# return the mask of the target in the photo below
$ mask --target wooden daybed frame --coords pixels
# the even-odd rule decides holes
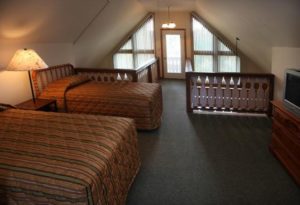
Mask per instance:
[[[143,130],[152,130],[158,128],[161,122],[162,108],[162,95],[161,86],[156,83],[152,84],[143,82],[154,82],[158,80],[157,69],[157,59],[142,68],[137,70],[121,69],[74,68],[71,64],[67,64],[50,67],[46,69],[38,70],[33,71],[32,75],[36,96],[43,98],[55,98],[59,101],[59,97],[55,96],[52,94],[45,94],[50,85],[60,81],[71,76],[80,76],[89,78],[94,84],[74,94],[73,92],[77,87],[65,91],[63,102],[57,104],[64,104],[64,111],[73,113],[99,114],[134,118],[137,128]],[[84,95],[85,93],[89,93],[90,89],[94,89],[99,95],[92,92],[92,96],[88,94]],[[90,109],[83,107],[85,103],[95,103],[90,105]],[[98,95],[99,102],[92,102],[91,98],[95,99]],[[80,100],[76,100],[76,96],[73,95],[81,96]],[[52,89],[60,90],[59,85]],[[110,93],[106,92],[106,90],[112,90]],[[134,90],[131,93],[130,89]],[[81,104],[75,104],[80,102]]]

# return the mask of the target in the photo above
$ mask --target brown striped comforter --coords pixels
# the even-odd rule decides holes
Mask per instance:
[[[97,114],[117,116],[133,118],[138,129],[144,129],[149,130],[154,129],[160,126],[162,111],[162,94],[161,85],[154,83],[144,83],[122,82],[107,83],[92,81],[87,82],[80,79],[80,83],[74,83],[74,76],[58,80],[48,85],[48,86],[39,97],[42,98],[53,98],[57,99],[58,107],[60,111],[66,111],[70,113],[78,113]]]
[[[127,192],[139,168],[140,162],[138,153],[136,132],[133,120],[125,118],[88,115],[43,112],[9,109],[0,113],[0,204],[117,204],[125,204]]]

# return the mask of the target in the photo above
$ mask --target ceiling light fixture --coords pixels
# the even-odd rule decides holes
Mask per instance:
[[[168,6],[168,23],[166,23],[162,24],[162,28],[168,29],[172,29],[176,27],[176,24],[174,22],[170,21],[170,6]]]

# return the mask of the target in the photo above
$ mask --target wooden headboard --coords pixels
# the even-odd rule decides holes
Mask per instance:
[[[48,68],[39,70],[36,70],[32,71],[32,77],[35,93],[36,97],[38,97],[41,93],[45,87],[47,87],[48,84],[56,80],[63,78],[67,76],[70,76],[75,74],[75,72],[74,68],[72,64],[61,64],[63,65],[52,66]]]
[[[157,57],[151,61],[138,69],[131,69],[101,68],[75,68],[70,64],[64,64],[50,67],[46,69],[36,70],[32,71],[32,78],[35,92],[35,96],[38,97],[41,93],[47,86],[50,83],[56,80],[69,76],[77,74],[86,76],[92,80],[103,82],[128,81],[126,82],[148,82],[150,83],[158,81],[158,77],[159,69],[158,67],[159,63]]]

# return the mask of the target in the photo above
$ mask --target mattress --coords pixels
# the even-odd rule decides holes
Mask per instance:
[[[162,111],[162,93],[161,86],[156,83],[144,83],[122,82],[114,82],[110,83],[90,81],[81,76],[71,76],[56,81],[49,84],[47,88],[41,93],[40,98],[53,98],[57,99],[58,107],[59,111],[66,111],[70,113],[77,113],[96,114],[116,116],[126,117],[135,119],[137,129],[151,130],[160,127]]]
[[[140,164],[140,160],[137,148],[137,135],[133,120],[126,118],[87,115],[43,112],[10,109],[0,112],[0,204],[87,204],[91,205],[106,204],[125,204],[127,194],[131,184],[138,171]]]

